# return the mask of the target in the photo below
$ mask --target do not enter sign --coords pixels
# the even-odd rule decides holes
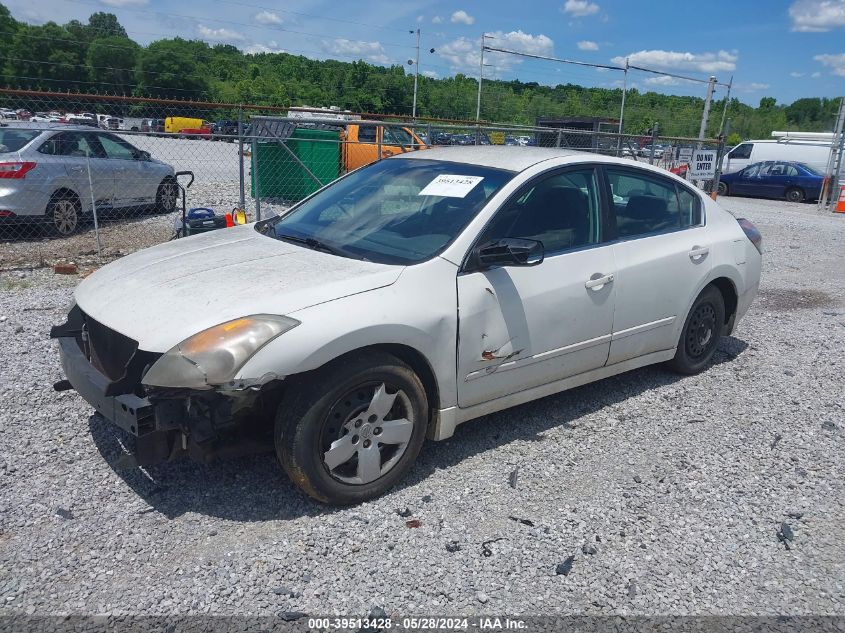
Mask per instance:
[[[716,160],[717,150],[695,150],[689,165],[688,177],[692,180],[705,180],[714,178],[716,170]]]

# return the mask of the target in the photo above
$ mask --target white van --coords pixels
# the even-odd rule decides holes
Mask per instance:
[[[831,143],[819,140],[775,139],[748,140],[736,146],[724,156],[722,163],[722,173],[736,172],[752,164],[764,161],[791,161],[803,163],[821,173],[825,173],[827,168],[831,150]]]

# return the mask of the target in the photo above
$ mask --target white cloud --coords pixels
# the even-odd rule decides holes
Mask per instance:
[[[437,55],[448,61],[453,71],[476,74],[480,61],[480,38],[474,40],[462,37],[437,48]],[[506,33],[499,31],[488,34],[493,37],[492,42],[499,48],[547,56],[551,55],[554,51],[554,42],[544,34],[534,35],[517,30]],[[485,52],[484,60],[485,66],[489,64],[492,68],[484,71],[487,76],[497,75],[512,68],[524,60],[511,54],[491,52]]]
[[[439,75],[436,71],[430,70],[423,70],[421,74],[427,77],[435,79],[439,77]]]
[[[821,73],[819,72],[814,72],[811,74],[811,78],[817,78],[821,77]]]
[[[459,10],[454,12],[451,16],[451,23],[460,23],[468,25],[474,24],[475,18],[463,10]]]
[[[424,15],[418,15],[416,20],[418,23],[422,23],[424,21],[425,17]]]
[[[800,78],[805,76],[805,73],[797,72],[791,72],[790,71],[789,76],[795,78]]]
[[[666,76],[656,76],[652,77],[646,78],[643,83],[652,86],[676,86],[682,83],[692,83],[674,77]]]
[[[583,17],[595,14],[601,9],[598,4],[584,0],[566,0],[563,9],[564,12],[576,17]]]
[[[806,32],[825,32],[837,27],[845,27],[845,0],[797,0],[789,7],[789,14],[792,21],[792,30]]]
[[[345,39],[335,39],[337,40],[324,41],[321,46],[325,52],[339,56],[354,57],[378,64],[382,64],[386,65],[392,62],[385,52],[381,43],[376,41],[371,42],[361,41],[353,41]]]
[[[124,7],[139,6],[143,6],[148,4],[148,0],[100,0],[102,4],[112,7],[118,7],[116,8]]]
[[[612,63],[619,65],[624,65],[627,56],[630,64],[656,70],[680,70],[691,72],[711,73],[732,71],[736,69],[737,54],[721,50],[716,53],[697,53],[654,50],[644,50],[625,56],[618,56],[611,59]]]
[[[431,18],[433,19],[431,20],[432,24],[440,24],[443,22],[443,18],[441,16],[437,15]]]
[[[267,10],[264,10],[254,15],[254,20],[260,24],[268,25],[279,24],[283,22],[282,18],[275,13]]]
[[[589,40],[585,40],[577,42],[577,46],[579,50],[588,51],[596,51],[600,49],[597,43]]]
[[[821,63],[826,67],[830,68],[831,74],[845,77],[845,53],[840,54],[826,54],[816,55],[813,59]]]
[[[201,24],[197,25],[197,31],[200,36],[200,38],[208,41],[229,43],[240,42],[245,39],[243,35],[236,31],[224,28],[215,29],[209,28]]]
[[[278,48],[276,42],[272,41],[266,45],[258,43],[254,43],[244,48],[243,51],[248,54],[275,53],[282,53],[286,52],[285,49]]]
[[[753,82],[748,84],[740,84],[738,88],[744,92],[754,92],[758,91],[770,89],[770,84],[757,82]]]

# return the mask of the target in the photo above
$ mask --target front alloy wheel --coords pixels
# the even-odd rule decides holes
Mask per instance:
[[[48,222],[47,229],[50,234],[57,237],[63,237],[71,235],[76,231],[79,225],[79,209],[76,201],[68,197],[58,197],[50,202],[47,210]]]
[[[388,473],[398,462],[407,449],[414,428],[414,413],[407,394],[395,386],[382,383],[375,385],[363,385],[342,396],[328,414],[322,436],[323,462],[331,476],[341,482],[349,484],[368,484]]]
[[[171,180],[165,180],[159,185],[156,198],[156,207],[158,212],[163,213],[170,213],[176,210],[178,199],[178,187],[177,183]]]
[[[412,466],[424,442],[429,413],[428,398],[420,379],[408,365],[393,355],[378,351],[364,351],[349,354],[309,374],[287,380],[287,393],[280,403],[276,419],[275,438],[277,457],[293,482],[311,496],[323,502],[340,505],[357,503],[379,496],[397,483]]]

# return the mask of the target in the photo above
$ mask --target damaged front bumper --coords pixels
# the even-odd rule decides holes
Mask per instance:
[[[245,438],[237,437],[258,410],[269,389],[260,390],[256,387],[222,393],[213,390],[195,391],[184,389],[154,389],[147,391],[141,384],[142,373],[158,355],[138,350],[135,342],[114,332],[109,340],[102,331],[92,334],[100,325],[87,317],[75,306],[68,316],[68,323],[52,328],[51,337],[57,339],[61,363],[66,379],[53,386],[58,390],[74,389],[105,418],[136,438],[133,458],[127,465],[149,466],[185,455],[197,461],[207,462],[222,453],[235,454],[264,450],[263,442],[256,442],[253,433],[249,442],[235,442]]]

